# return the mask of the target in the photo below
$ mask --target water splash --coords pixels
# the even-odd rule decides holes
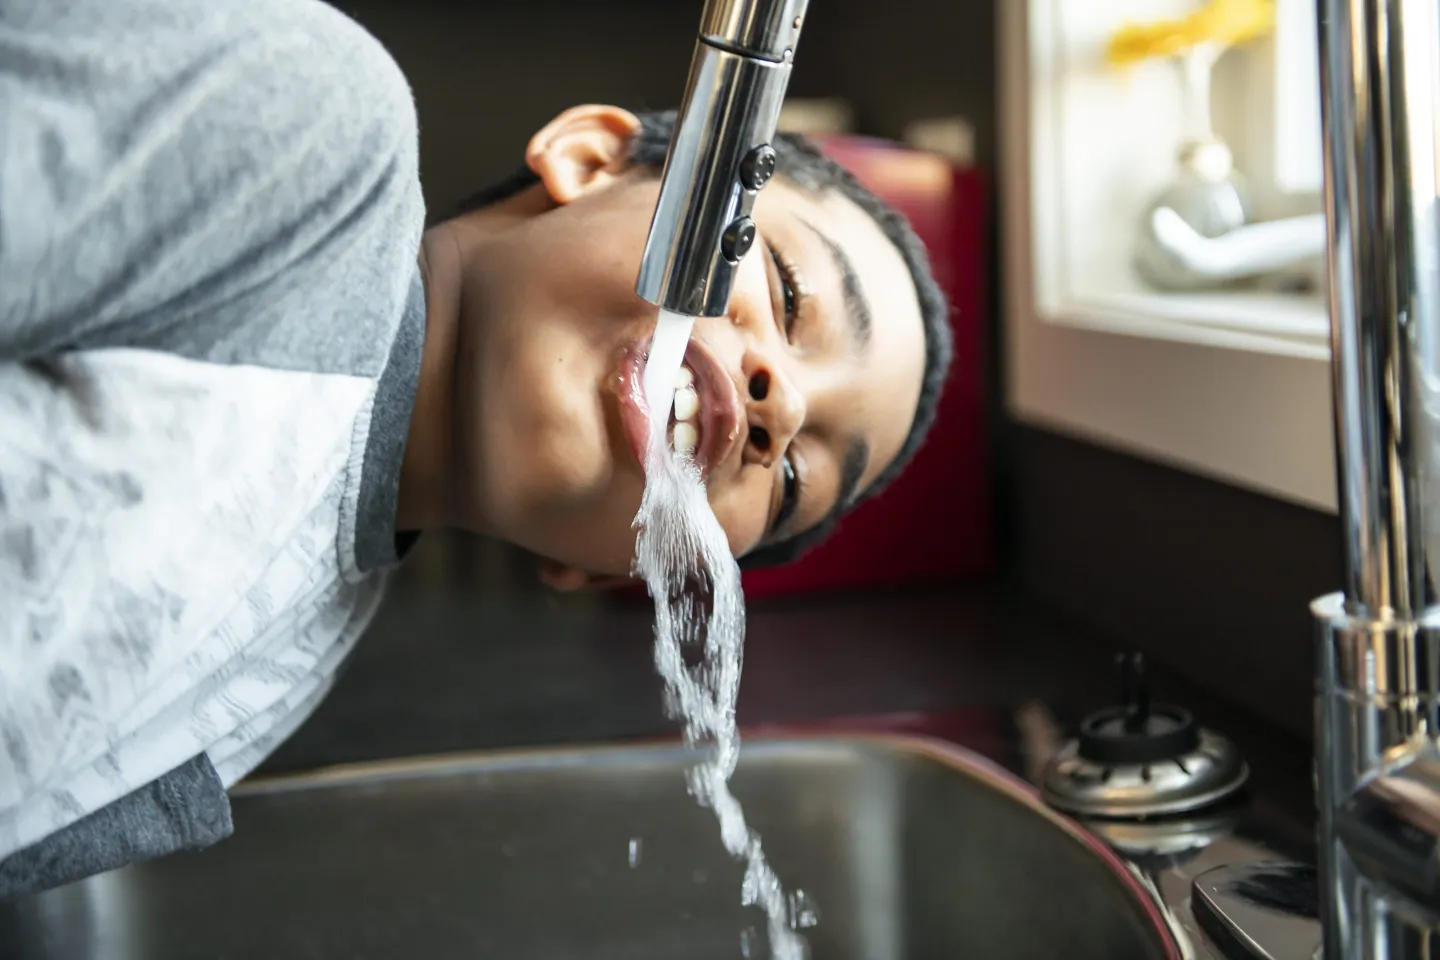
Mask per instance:
[[[646,463],[647,483],[637,518],[636,572],[644,581],[655,604],[655,664],[664,683],[667,712],[680,721],[686,746],[710,745],[704,758],[688,772],[689,790],[699,803],[715,812],[726,851],[746,864],[741,903],[764,911],[774,960],[805,960],[807,944],[794,930],[794,913],[781,883],[764,856],[760,835],[748,826],[740,803],[730,791],[729,782],[740,756],[736,708],[743,658],[745,613],[740,574],[725,533],[710,508],[700,473],[692,463],[672,455],[665,438],[669,406],[663,415],[652,415],[652,431]],[[662,311],[644,377],[647,396],[670,397],[693,320]],[[698,653],[694,666],[687,663],[686,652]]]

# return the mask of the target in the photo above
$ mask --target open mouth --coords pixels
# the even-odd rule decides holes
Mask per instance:
[[[692,336],[676,381],[665,436],[672,452],[695,463],[704,478],[730,455],[741,435],[741,407],[738,392],[733,381],[713,353]],[[642,384],[649,344],[648,340],[636,344],[627,350],[619,371],[621,412],[630,446],[639,463],[643,466],[651,434],[651,417],[643,392]]]

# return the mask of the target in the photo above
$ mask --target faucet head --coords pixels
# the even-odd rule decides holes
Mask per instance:
[[[686,316],[721,316],[727,311],[737,267],[755,241],[757,229],[751,216],[756,198],[775,170],[775,151],[770,145],[776,130],[807,0],[713,0],[707,6],[663,172],[661,189],[638,276],[637,294],[660,308]]]

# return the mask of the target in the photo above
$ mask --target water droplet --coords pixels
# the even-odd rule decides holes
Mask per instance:
[[[742,905],[749,906],[759,903],[761,896],[763,879],[755,860],[751,860],[748,864],[742,883],[741,891],[742,899]]]
[[[795,930],[813,928],[819,923],[819,912],[812,898],[802,890],[798,889],[789,895],[788,902],[790,927]]]
[[[631,869],[636,868],[641,858],[642,844],[641,838],[636,837],[629,840],[628,853],[628,861]]]
[[[706,871],[702,869],[695,869],[692,873],[692,880],[696,885],[706,883],[708,879],[708,875]]]
[[[753,927],[747,927],[741,931],[740,937],[740,941],[742,957],[748,960],[753,956],[754,946],[753,946],[756,935]]]

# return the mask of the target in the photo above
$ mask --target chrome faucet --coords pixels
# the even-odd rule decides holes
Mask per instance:
[[[685,316],[721,316],[727,311],[737,266],[755,241],[756,227],[750,216],[758,193],[774,173],[776,158],[770,143],[776,131],[808,0],[708,0],[662,177],[662,185],[638,277],[637,294],[657,306]]]
[[[1319,625],[1316,741],[1320,836],[1319,857],[1324,956],[1330,960],[1427,957],[1440,950],[1440,850],[1440,612],[1432,582],[1440,567],[1430,556],[1440,501],[1434,501],[1440,419],[1440,222],[1437,218],[1437,167],[1440,157],[1440,13],[1435,0],[1318,0],[1339,511],[1344,541],[1344,592],[1319,599],[1311,606]]]

